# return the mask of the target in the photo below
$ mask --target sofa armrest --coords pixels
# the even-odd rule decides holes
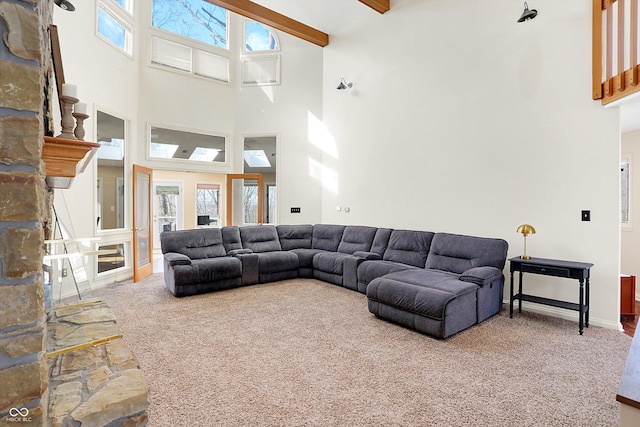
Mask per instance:
[[[253,253],[253,250],[249,249],[235,249],[227,252],[227,255],[230,256],[234,256],[244,254],[249,254]]]
[[[496,267],[486,266],[481,267],[474,267],[464,272],[460,275],[459,280],[476,284],[480,286],[487,284],[489,284],[495,280],[503,277],[502,271]]]
[[[366,260],[381,260],[382,256],[376,253],[363,251],[357,251],[353,253],[354,256],[365,259]]]
[[[164,254],[164,259],[168,262],[170,266],[183,265],[191,265],[191,259],[186,255],[179,253],[167,252],[169,253]]]

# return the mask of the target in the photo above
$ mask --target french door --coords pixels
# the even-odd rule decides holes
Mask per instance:
[[[134,283],[150,275],[153,271],[152,256],[151,228],[152,220],[151,198],[152,190],[152,169],[133,164],[133,225],[134,223],[133,237]]]

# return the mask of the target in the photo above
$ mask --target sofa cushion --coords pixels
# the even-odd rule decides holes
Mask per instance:
[[[312,241],[313,225],[278,225],[276,227],[282,250],[303,249],[311,249],[312,245]]]
[[[370,250],[377,228],[365,226],[346,226],[343,232],[342,238],[338,246],[337,252],[352,254],[357,251],[363,251],[367,252]]]
[[[191,265],[177,265],[173,266],[173,277],[176,284],[182,285],[186,285],[202,283],[210,283],[216,281],[241,277],[242,272],[241,263],[238,259],[231,257],[216,257],[218,258],[199,259],[193,260]]]
[[[507,242],[501,239],[489,238],[443,233],[437,233],[433,238],[430,251],[426,263],[426,268],[448,271],[460,274],[474,267],[483,266],[491,266],[503,270],[506,259],[508,246]]]
[[[378,277],[380,277],[393,272],[417,268],[417,267],[391,261],[377,260],[365,261],[358,266],[357,273],[358,283],[368,284],[372,280]]]
[[[312,249],[319,249],[327,251],[336,252],[341,241],[345,226],[341,225],[321,224],[313,226],[312,241]]]
[[[278,251],[282,250],[278,236],[278,234],[275,226],[271,225],[261,225],[257,226],[248,226],[240,227],[240,235],[243,248],[252,250],[254,253],[258,253]]]
[[[434,233],[422,231],[400,230],[393,230],[390,235],[388,245],[383,256],[384,260],[396,262],[418,267],[424,267],[430,248]]]
[[[382,257],[388,246],[391,233],[394,230],[387,228],[378,228],[375,235],[371,248],[369,251],[370,252],[378,254]]]
[[[300,248],[302,249],[293,249],[290,251],[298,256],[300,268],[313,268],[313,259],[317,253],[326,252],[319,249],[306,249]]]
[[[239,227],[235,226],[226,226],[221,229],[224,247],[227,252],[234,250],[243,249],[241,240],[240,235]]]
[[[313,266],[314,270],[318,270],[324,272],[339,275],[343,275],[343,271],[344,259],[348,257],[352,257],[352,255],[338,252],[322,252],[313,257]]]
[[[223,237],[219,228],[204,228],[200,229],[173,231],[166,231],[161,234],[161,249],[164,254],[171,252],[183,254],[187,256],[191,259],[199,259],[226,256],[226,251],[223,242]]]
[[[300,266],[298,257],[295,253],[287,251],[276,251],[272,252],[257,253],[258,261],[259,274],[271,273],[292,270],[297,270]]]

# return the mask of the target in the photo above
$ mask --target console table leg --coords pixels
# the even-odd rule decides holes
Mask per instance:
[[[513,316],[513,302],[514,282],[514,275],[512,270],[510,273],[510,309],[509,314],[511,319]]]
[[[522,289],[523,273],[521,269],[519,272],[519,292],[518,290],[519,295],[522,295]],[[518,300],[518,312],[521,313],[522,311],[522,300],[520,297]]]
[[[584,309],[584,282],[581,278],[580,280],[580,284],[579,289],[580,293],[579,298],[579,332],[581,336],[583,333],[583,329],[585,316]]]
[[[585,318],[585,327],[589,327],[589,322],[590,302],[590,284],[589,277],[587,277],[586,280],[586,287],[585,291],[586,299],[585,303],[586,307]]]

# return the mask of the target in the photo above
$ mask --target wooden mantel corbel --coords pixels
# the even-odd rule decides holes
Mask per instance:
[[[76,175],[83,172],[94,156],[101,145],[94,142],[87,142],[79,140],[45,136],[42,157],[45,163],[46,175],[46,181],[50,188],[54,188],[65,189],[69,188]]]

